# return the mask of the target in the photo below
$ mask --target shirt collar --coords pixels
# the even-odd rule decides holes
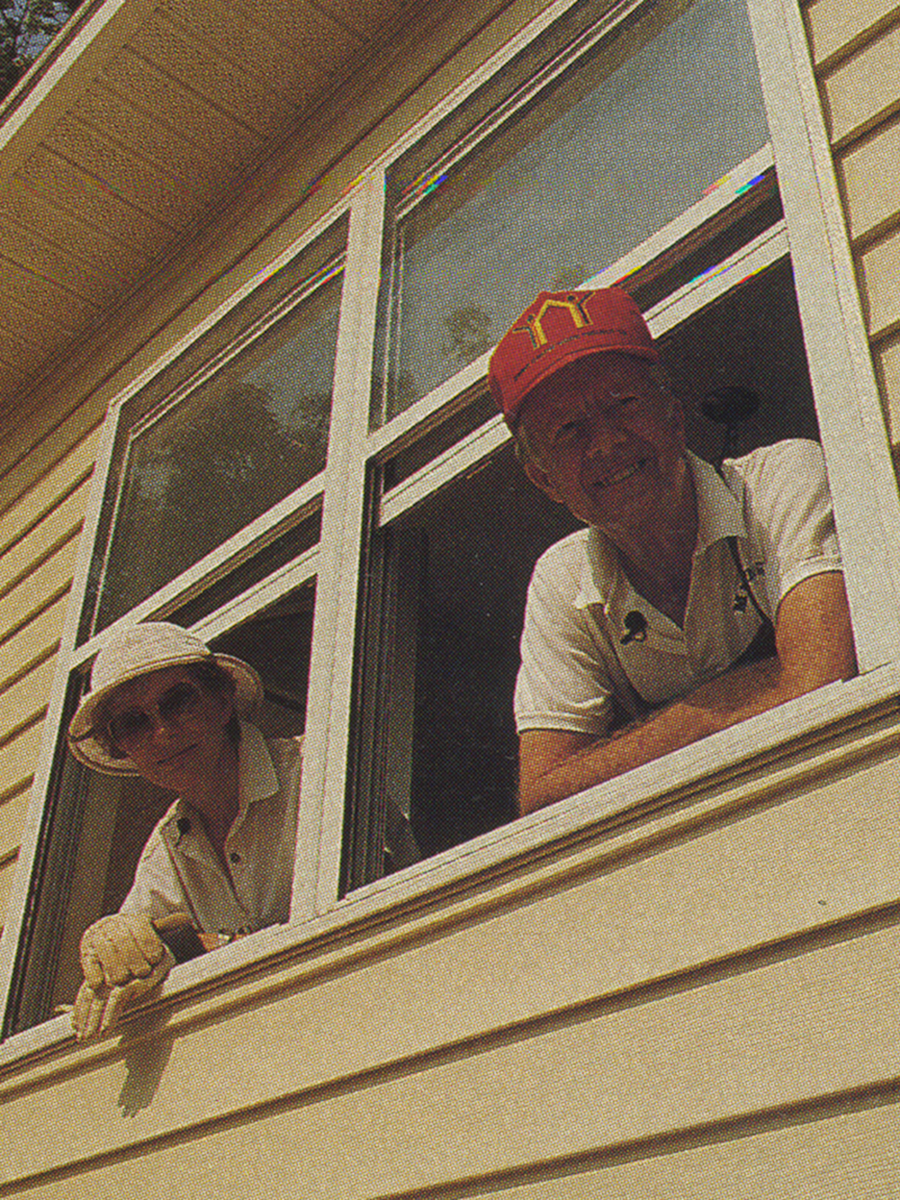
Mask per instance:
[[[594,604],[601,604],[607,609],[618,579],[622,575],[615,550],[597,527],[591,526],[588,531],[585,545],[587,551],[583,565],[580,586],[575,601],[575,608],[582,609]]]
[[[241,722],[241,740],[239,744],[239,791],[241,811],[245,811],[252,803],[272,795],[278,790],[279,782],[273,763],[264,739],[259,729],[252,724]]]
[[[698,512],[698,534],[694,557],[701,555],[714,543],[732,536],[747,537],[741,501],[736,497],[712,465],[686,450],[686,459],[694,481]],[[588,532],[586,543],[587,552],[575,604],[576,608],[582,609],[594,604],[601,604],[608,610],[618,590],[630,587],[620,567],[615,549],[598,528],[591,526]]]
[[[698,536],[694,556],[699,556],[716,542],[731,537],[747,537],[747,531],[743,513],[742,498],[735,495],[712,465],[687,452],[687,458],[694,479],[698,510]]]

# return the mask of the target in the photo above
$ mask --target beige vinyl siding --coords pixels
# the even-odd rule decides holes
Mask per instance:
[[[0,922],[5,915],[5,905],[23,828],[30,787],[41,746],[43,725],[55,668],[55,658],[65,616],[92,470],[97,435],[82,440],[71,448],[56,434],[56,448],[64,450],[62,456],[40,480],[10,503],[0,518],[0,903]]]
[[[271,1188],[316,1187],[316,1200],[353,1199],[366,1195],[402,1200],[584,1200],[719,1200],[770,1200],[776,1196],[802,1196],[804,1200],[854,1200],[893,1197],[900,1188],[900,1173],[891,1152],[896,1130],[894,1109],[881,1109],[876,1099],[871,1106],[847,1113],[800,1114],[796,1121],[785,1121],[781,1114],[736,1124],[732,1138],[727,1128],[701,1137],[689,1134],[659,1143],[653,1148],[630,1145],[610,1152],[562,1158],[527,1171],[509,1170],[434,1191],[364,1192],[359,1187],[361,1173],[364,1185],[379,1166],[377,1183],[390,1181],[390,1144],[385,1152],[373,1137],[361,1148],[378,1161],[361,1169],[331,1160],[326,1167],[319,1156],[321,1141],[278,1140],[274,1125],[246,1131],[223,1146],[223,1138],[209,1135],[201,1152],[170,1145],[101,1165],[89,1174],[41,1180],[17,1194],[40,1200],[113,1200],[120,1195],[165,1199],[213,1196],[218,1200],[255,1200],[272,1195]],[[442,1141],[425,1149],[430,1158],[448,1149]],[[333,1171],[333,1177],[322,1181],[315,1168]],[[336,1130],[358,1145],[352,1130]],[[415,1129],[422,1128],[416,1114],[411,1114]]]
[[[90,476],[99,443],[99,425],[105,411],[93,397],[89,403],[82,402],[60,415],[59,397],[56,404],[47,403],[40,408],[40,419],[34,414],[25,414],[19,422],[9,425],[5,431],[0,458],[0,548],[8,549],[13,540],[24,535],[48,509],[47,496],[58,501],[69,494],[73,488]]]
[[[491,886],[343,938],[213,993],[207,990],[176,1004],[161,1026],[153,1013],[136,1020],[129,1037],[36,1062],[0,1090],[0,1131],[5,1145],[3,1187],[34,1196],[264,1197],[276,1192],[334,1200],[375,1197],[527,1195],[718,1196],[742,1197],[892,1195],[897,1178],[895,967],[900,941],[894,854],[897,714],[708,795],[688,816],[675,814],[562,853]],[[42,1136],[30,1145],[21,1132],[41,1129]]]
[[[805,7],[806,24],[827,125],[834,151],[836,173],[844,201],[847,223],[874,358],[894,446],[900,442],[900,372],[897,365],[900,336],[900,144],[900,10],[887,0],[814,0]]]

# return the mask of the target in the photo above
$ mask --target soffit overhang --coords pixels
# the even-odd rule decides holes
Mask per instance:
[[[82,346],[186,240],[240,193],[241,185],[298,132],[314,125],[316,112],[337,96],[359,105],[365,70],[427,11],[431,23],[436,12],[418,0],[101,0],[82,7],[0,109],[0,418],[9,415],[77,344]]]

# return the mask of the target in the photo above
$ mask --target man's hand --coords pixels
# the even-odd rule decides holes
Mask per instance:
[[[72,1018],[77,1040],[81,1041],[106,1032],[113,1027],[124,1008],[162,982],[177,960],[157,933],[191,924],[187,913],[176,913],[159,919],[154,925],[145,914],[136,913],[105,916],[86,929],[81,942],[81,963],[85,978],[76,998]]]

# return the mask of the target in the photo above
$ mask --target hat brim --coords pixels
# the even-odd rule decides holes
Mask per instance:
[[[250,719],[259,707],[263,694],[262,680],[255,670],[243,661],[227,655],[206,653],[178,655],[155,663],[150,670],[145,666],[122,675],[115,682],[90,693],[84,698],[69,725],[67,740],[71,753],[82,764],[103,773],[122,776],[131,776],[139,774],[136,764],[129,758],[113,758],[94,734],[94,719],[98,709],[111,694],[130,680],[173,667],[198,663],[214,663],[227,672],[235,684],[235,708],[240,719]]]
[[[544,369],[535,371],[533,378],[529,379],[522,392],[509,407],[512,411],[506,417],[507,424],[513,429],[518,425],[524,405],[537,389],[564,367],[583,358],[618,353],[652,362],[658,362],[660,357],[655,347],[637,345],[629,346],[588,345],[582,344],[565,353],[549,356]]]

